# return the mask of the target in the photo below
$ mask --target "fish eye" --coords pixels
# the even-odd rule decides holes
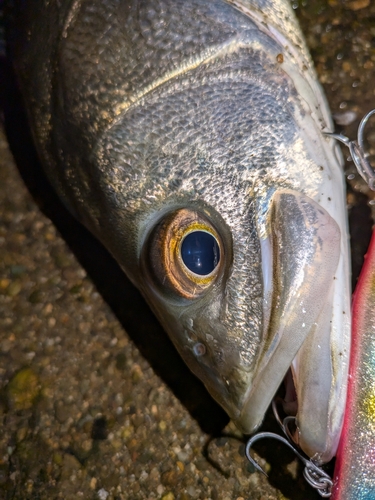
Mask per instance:
[[[191,272],[201,276],[206,276],[212,273],[219,263],[220,257],[220,252],[219,245],[215,237],[211,233],[200,230],[189,232],[183,239],[181,246],[181,257],[184,264],[187,268]]]
[[[222,240],[218,231],[211,220],[206,216],[194,210],[181,209],[167,215],[156,225],[149,238],[143,259],[146,269],[157,288],[171,296],[183,297],[187,299],[194,299],[202,295],[220,276],[224,260],[224,249]]]

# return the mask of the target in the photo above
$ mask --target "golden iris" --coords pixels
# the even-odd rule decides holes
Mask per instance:
[[[216,279],[222,267],[224,252],[222,241],[218,233],[209,220],[197,211],[185,209],[181,209],[169,215],[160,223],[156,227],[151,236],[148,251],[148,257],[149,269],[158,287],[162,288],[164,292],[176,294],[182,297],[191,299],[199,297]]]

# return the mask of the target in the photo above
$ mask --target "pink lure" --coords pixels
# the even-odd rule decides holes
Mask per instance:
[[[352,347],[350,362],[350,369],[347,406],[341,440],[337,454],[337,458],[334,479],[333,500],[375,500],[375,494],[375,229],[353,298]]]

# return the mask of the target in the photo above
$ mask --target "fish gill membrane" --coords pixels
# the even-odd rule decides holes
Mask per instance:
[[[263,416],[287,370],[291,367],[298,400],[296,441],[312,460],[325,463],[335,454],[345,406],[350,334],[348,241],[342,161],[337,145],[323,133],[332,131],[331,116],[289,2],[262,0],[173,0],[143,1],[121,0],[81,0],[53,2],[12,2],[13,23],[8,30],[8,48],[15,67],[37,148],[48,177],[71,212],[103,242],[135,285],[140,289],[191,370],[197,375],[244,433],[253,433],[262,422]]]

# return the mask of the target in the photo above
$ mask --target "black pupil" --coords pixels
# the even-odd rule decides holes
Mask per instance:
[[[192,272],[198,275],[204,276],[210,274],[215,269],[219,262],[220,258],[220,250],[216,238],[208,232],[202,231],[195,231],[188,234],[183,240],[181,248],[181,257],[186,267]]]

